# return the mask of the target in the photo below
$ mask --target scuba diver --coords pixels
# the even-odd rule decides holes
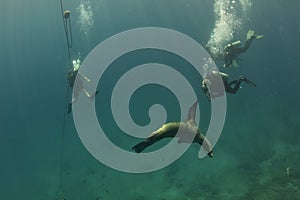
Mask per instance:
[[[254,39],[258,39],[263,37],[263,35],[255,35],[255,33],[253,30],[249,30],[247,34],[244,46],[241,46],[241,41],[239,40],[232,43],[228,44],[225,46],[223,54],[222,59],[225,62],[223,66],[224,67],[238,66],[237,59],[238,61],[238,56],[242,53],[246,52]]]
[[[99,94],[97,90],[96,93],[92,95],[83,87],[83,80],[87,81],[85,82],[90,82],[90,79],[87,77],[78,72],[81,63],[79,59],[76,60],[73,60],[73,69],[71,70],[70,71],[67,76],[67,79],[69,83],[69,87],[74,88],[73,91],[73,97],[70,103],[68,103],[68,109],[67,113],[70,114],[68,113],[72,112],[72,104],[78,99],[79,93],[81,90],[92,102],[94,99],[95,95]],[[75,84],[75,81],[78,74],[77,83]],[[74,84],[75,85],[75,89],[74,86]]]
[[[229,93],[234,94],[237,92],[240,87],[241,83],[244,82],[253,86],[256,87],[256,84],[251,81],[245,77],[244,76],[240,76],[238,80],[228,81],[228,74],[222,72],[214,71],[213,71],[205,77],[202,82],[202,90],[210,101],[212,97],[213,98],[219,97],[224,95],[224,92],[223,87],[218,86],[220,85],[214,84],[220,76],[224,85],[225,92]],[[207,89],[210,88],[210,91]]]

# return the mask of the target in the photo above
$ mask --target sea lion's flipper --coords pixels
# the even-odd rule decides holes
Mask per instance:
[[[198,104],[198,100],[190,107],[189,111],[186,121],[192,122],[195,123],[195,117],[196,111]]]
[[[139,143],[133,147],[132,146],[132,151],[133,149],[136,153],[140,153],[141,152],[148,146],[146,142],[144,141]]]
[[[138,153],[142,152],[144,149],[153,144],[162,138],[160,137],[159,137],[157,132],[153,132],[147,139],[142,142],[139,143],[133,147],[132,146],[132,150],[133,150]]]

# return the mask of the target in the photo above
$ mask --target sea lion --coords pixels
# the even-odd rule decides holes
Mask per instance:
[[[155,131],[147,138],[142,142],[139,143],[132,148],[135,152],[139,153],[143,151],[144,149],[158,141],[164,138],[177,137],[179,138],[178,143],[185,143],[191,141],[194,143],[198,143],[203,146],[204,149],[208,152],[208,156],[211,157],[213,156],[213,150],[210,143],[201,132],[195,121],[195,117],[196,109],[198,104],[198,100],[190,107],[189,111],[188,116],[186,120],[182,122],[173,122],[164,124],[162,127]],[[178,131],[180,127],[180,131],[178,133]]]

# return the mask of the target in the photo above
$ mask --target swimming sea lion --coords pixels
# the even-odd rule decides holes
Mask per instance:
[[[208,156],[211,157],[213,156],[213,151],[210,143],[201,132],[197,125],[195,121],[195,117],[196,109],[198,104],[198,100],[190,107],[187,119],[185,121],[181,122],[173,122],[164,124],[162,127],[155,131],[147,138],[142,142],[139,143],[131,149],[138,153],[142,152],[146,147],[147,147],[164,138],[177,137],[179,138],[178,143],[185,143],[191,141],[193,141],[193,143],[198,143],[203,146],[204,149],[208,152]],[[180,127],[180,131],[178,133],[178,131]]]

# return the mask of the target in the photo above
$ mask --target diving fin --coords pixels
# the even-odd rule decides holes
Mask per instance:
[[[248,30],[246,38],[246,41],[252,38],[253,35],[254,37],[254,32],[255,34],[254,30],[250,30],[252,29]]]
[[[259,39],[265,36],[263,35],[258,35],[254,37],[256,38],[254,39]]]
[[[255,87],[256,87],[256,84],[250,80],[245,77],[242,76],[240,79],[246,83],[251,85]]]
[[[247,33],[246,40],[246,41],[252,38],[257,39],[259,39],[263,37],[263,35],[255,35],[255,31],[250,29]]]

